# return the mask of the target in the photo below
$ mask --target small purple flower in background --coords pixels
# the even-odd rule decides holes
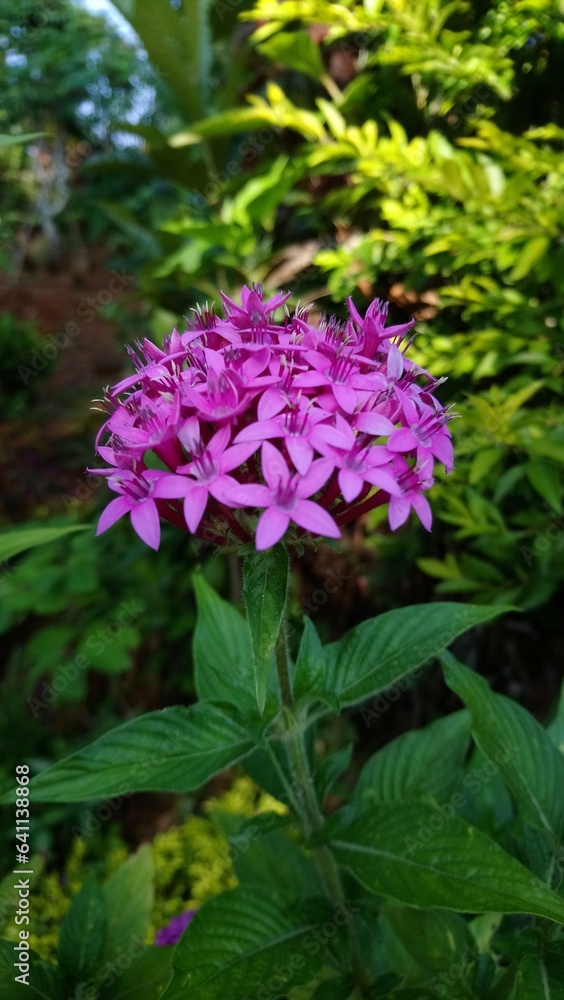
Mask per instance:
[[[221,292],[226,317],[217,317],[213,308],[197,309],[188,330],[165,336],[162,349],[146,340],[129,353],[137,372],[124,378],[105,398],[110,415],[98,436],[97,453],[112,466],[100,471],[117,494],[100,517],[98,533],[105,531],[119,518],[129,513],[134,530],[150,547],[159,548],[161,516],[199,538],[221,545],[253,542],[258,550],[271,547],[285,536],[292,542],[305,536],[339,538],[341,526],[386,502],[391,530],[402,525],[412,509],[426,528],[431,529],[431,510],[423,494],[433,483],[434,464],[438,462],[449,472],[453,464],[451,436],[447,425],[453,415],[433,395],[441,382],[406,358],[413,322],[386,328],[387,304],[374,299],[363,318],[349,298],[347,319],[323,318],[317,327],[309,323],[307,310],[297,309],[291,314],[286,303],[290,293],[278,293],[265,302],[261,285],[241,290],[241,307]],[[284,306],[284,317],[276,323],[275,312]],[[154,469],[155,457],[162,468]]]
[[[196,910],[188,910],[183,913],[172,918],[168,924],[157,932],[155,939],[155,945],[159,946],[164,945],[172,945],[176,944],[191,921],[196,914]]]

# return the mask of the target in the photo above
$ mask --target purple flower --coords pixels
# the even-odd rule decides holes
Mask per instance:
[[[111,501],[101,516],[98,524],[97,535],[105,531],[124,515],[130,513],[132,526],[142,540],[157,551],[160,543],[160,521],[156,500],[185,497],[190,487],[189,482],[181,477],[158,470],[144,470],[138,474],[127,470],[114,469],[108,480],[109,486],[121,495]]]
[[[139,536],[155,549],[160,542],[160,517],[199,537],[223,545],[254,540],[258,549],[268,548],[286,535],[292,541],[305,535],[337,538],[342,525],[385,502],[392,530],[403,524],[412,509],[428,529],[432,514],[423,493],[432,485],[434,464],[440,462],[449,471],[454,463],[448,423],[453,415],[433,395],[440,382],[407,358],[412,322],[387,328],[387,304],[374,299],[363,317],[349,298],[347,319],[322,318],[317,327],[309,322],[307,309],[288,310],[288,293],[279,292],[265,301],[261,285],[242,288],[241,306],[222,293],[225,317],[217,317],[212,306],[197,309],[188,329],[165,336],[161,349],[146,339],[129,352],[136,371],[116,385],[107,396],[108,418],[97,438],[97,452],[111,467],[99,471],[117,494],[99,519],[98,534],[128,513]],[[279,322],[275,314],[282,306],[285,312]]]
[[[262,445],[262,470],[267,485],[251,484],[239,487],[233,494],[233,499],[238,505],[266,508],[258,521],[256,532],[256,548],[260,551],[275,545],[285,534],[291,521],[313,534],[336,538],[340,537],[340,530],[330,514],[319,505],[307,498],[317,493],[326,482],[334,467],[331,460],[320,459],[312,463],[305,475],[291,474],[284,458],[268,441]]]
[[[172,918],[166,926],[158,931],[155,938],[155,945],[159,946],[164,945],[173,945],[177,943],[188,925],[196,914],[196,910],[188,910],[183,913]]]

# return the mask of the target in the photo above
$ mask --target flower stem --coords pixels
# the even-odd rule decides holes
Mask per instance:
[[[276,666],[282,704],[285,708],[291,710],[293,707],[293,698],[291,677],[290,673],[286,638],[283,620],[280,630],[276,647]]]
[[[291,799],[296,804],[306,839],[321,830],[324,824],[324,817],[319,804],[304,738],[304,725],[295,715],[284,622],[280,631],[276,648],[276,660],[281,699],[286,718],[285,742],[293,779]],[[337,864],[328,846],[320,845],[313,849],[313,857],[327,896],[335,906],[346,910],[347,901],[345,897]],[[348,921],[348,932],[351,951],[351,966],[361,997],[368,989],[371,983],[370,974],[365,967],[352,914]]]

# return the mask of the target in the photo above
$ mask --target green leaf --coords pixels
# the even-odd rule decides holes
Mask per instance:
[[[230,845],[234,870],[240,885],[254,884],[270,890],[280,890],[294,893],[299,885],[301,896],[322,895],[324,891],[315,867],[300,847],[286,836],[278,831],[263,832],[257,823],[254,833],[252,821],[244,826],[241,833],[230,838]]]
[[[323,700],[326,686],[326,672],[324,650],[315,627],[310,618],[306,617],[304,621],[304,628],[301,639],[293,678],[293,691],[295,700],[306,699],[310,698]]]
[[[524,246],[519,261],[512,270],[509,275],[509,281],[513,283],[517,282],[528,275],[530,272],[545,255],[550,245],[550,241],[548,237],[540,237],[531,238]]]
[[[479,748],[489,758],[495,757],[499,764],[500,773],[518,804],[523,819],[531,825],[559,837],[564,831],[564,759],[555,747],[546,731],[529,712],[508,698],[492,692],[484,679],[456,661],[452,654],[442,654],[441,659],[444,669],[446,683],[466,702],[471,715],[472,733]],[[506,752],[500,754],[500,747]]]
[[[526,474],[529,481],[538,494],[559,514],[562,510],[562,504],[561,500],[562,492],[562,481],[561,476],[555,466],[547,462],[540,459],[531,459],[526,465]]]
[[[455,962],[470,966],[476,961],[477,955],[476,947],[466,921],[458,914],[441,910],[429,910],[423,913],[412,908],[392,906],[386,906],[384,912],[385,917],[403,946],[414,961],[422,968],[431,973],[436,973],[450,968]]]
[[[250,632],[255,680],[256,697],[260,715],[264,712],[266,697],[273,666],[276,646],[280,631],[287,598],[288,564],[288,556],[283,544],[279,544],[263,552],[252,553],[245,558],[243,592]]]
[[[18,135],[0,134],[0,148],[2,148],[14,145],[19,145],[30,142],[49,134],[45,132],[33,132],[31,133],[26,133]]]
[[[121,954],[133,952],[143,946],[152,911],[154,892],[154,869],[151,847],[145,843],[133,856],[129,858],[112,874],[103,887],[108,909],[108,934],[104,957],[106,961],[111,961]]]
[[[547,950],[545,955],[540,947],[536,953],[526,954],[520,961],[515,982],[514,991],[511,995],[512,1000],[555,1000],[564,995],[564,968],[562,962],[562,956],[558,955],[555,961]]]
[[[296,71],[313,77],[318,80],[323,76],[325,71],[318,47],[310,36],[304,31],[298,31],[292,32],[282,31],[257,46],[261,52],[268,57]]]
[[[340,641],[325,647],[327,670],[326,688],[336,693],[345,707],[373,696],[421,665],[429,662],[458,636],[469,629],[487,622],[509,609],[499,606],[477,606],[446,602],[408,607],[388,612],[355,627]]]
[[[258,995],[261,989],[274,997],[284,995],[293,987],[310,980],[323,961],[322,948],[319,954],[310,946],[317,923],[304,915],[291,916],[286,913],[283,903],[274,893],[262,894],[253,888],[239,888],[211,899],[200,909],[190,926],[190,932],[184,936],[176,947],[173,962],[173,978],[161,1000],[241,1000]]]
[[[3,562],[24,551],[59,539],[70,533],[85,530],[86,524],[61,527],[36,527],[12,530],[0,535],[0,562]]]
[[[503,452],[501,448],[483,448],[477,452],[471,464],[468,479],[469,485],[474,485],[484,478],[491,470],[503,457]]]
[[[58,946],[58,959],[61,972],[66,982],[77,985],[94,978],[100,967],[105,946],[108,924],[107,902],[100,884],[93,877],[89,877],[73,900],[61,924]]]
[[[564,684],[563,684],[558,702],[556,714],[547,728],[547,731],[552,741],[559,751],[564,755]]]
[[[152,1000],[158,1000],[170,979],[173,948],[168,946],[147,947],[137,960],[123,972],[118,968],[117,974],[108,967],[101,981],[108,991],[103,993],[104,1000]]]
[[[364,767],[354,793],[354,799],[361,805],[411,799],[443,802],[449,800],[456,785],[462,776],[465,756],[469,740],[469,717],[467,712],[461,711],[437,720],[423,729],[411,731],[400,736],[376,753]]]
[[[448,909],[464,913],[500,912],[536,914],[564,924],[564,900],[481,831],[455,815],[453,806],[437,807],[409,802],[395,802],[372,807],[347,826],[337,818],[327,824],[323,839],[330,837],[333,853],[339,863],[349,868],[364,887],[372,892],[415,907]]]
[[[196,690],[199,698],[220,701],[240,706],[242,711],[255,709],[256,704],[249,628],[243,616],[231,605],[219,597],[201,573],[194,573],[193,581],[198,611],[197,623],[193,638],[193,657]]]
[[[196,119],[205,114],[209,90],[211,59],[212,52],[208,18],[211,0],[180,0],[174,5],[157,0],[114,0],[115,5],[141,38],[152,64],[174,94],[191,119]]]
[[[247,732],[232,715],[210,702],[201,702],[189,708],[173,707],[142,716],[108,732],[93,743],[33,778],[30,785],[35,801],[66,802],[83,801],[111,796],[122,796],[137,791],[162,791],[183,792],[196,789],[211,777],[237,762],[251,750],[254,744]]]

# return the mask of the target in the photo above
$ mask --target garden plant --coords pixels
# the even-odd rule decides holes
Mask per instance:
[[[564,986],[563,801],[562,715],[547,729],[455,658],[446,648],[468,629],[482,628],[507,607],[441,602],[404,607],[360,623],[338,641],[322,645],[312,619],[305,618],[298,642],[285,621],[290,571],[307,546],[336,545],[346,523],[384,504],[392,531],[414,512],[429,531],[433,518],[425,493],[432,485],[435,464],[452,469],[451,410],[437,399],[440,381],[410,359],[411,323],[388,327],[386,305],[375,299],[363,315],[349,299],[345,321],[325,316],[311,323],[307,309],[287,307],[288,293],[265,298],[261,286],[244,287],[238,302],[222,294],[224,316],[208,305],[197,310],[187,329],[167,336],[161,349],[146,339],[130,352],[135,370],[105,394],[108,415],[96,444],[110,489],[117,493],[100,516],[99,535],[124,516],[151,549],[159,549],[162,520],[241,559],[244,614],[218,596],[199,573],[193,578],[199,612],[192,646],[198,702],[138,716],[30,779],[23,772],[19,793],[35,802],[122,801],[136,791],[189,792],[227,768],[240,765],[278,806],[251,818],[230,816],[228,833],[237,885],[216,895],[137,954],[117,939],[143,894],[145,854],[116,872],[109,888],[88,879],[66,915],[59,941],[58,966],[31,955],[30,983],[44,997],[120,998],[128,995],[167,1000],[344,1000],[363,997],[428,998],[525,998],[559,996]],[[358,705],[365,725],[376,726],[387,706],[438,657],[447,683],[465,707],[393,741],[368,759],[354,788],[329,815],[329,793],[349,767],[352,746],[344,744],[321,754],[319,733],[339,714]],[[24,996],[17,984],[0,988],[0,997]]]

